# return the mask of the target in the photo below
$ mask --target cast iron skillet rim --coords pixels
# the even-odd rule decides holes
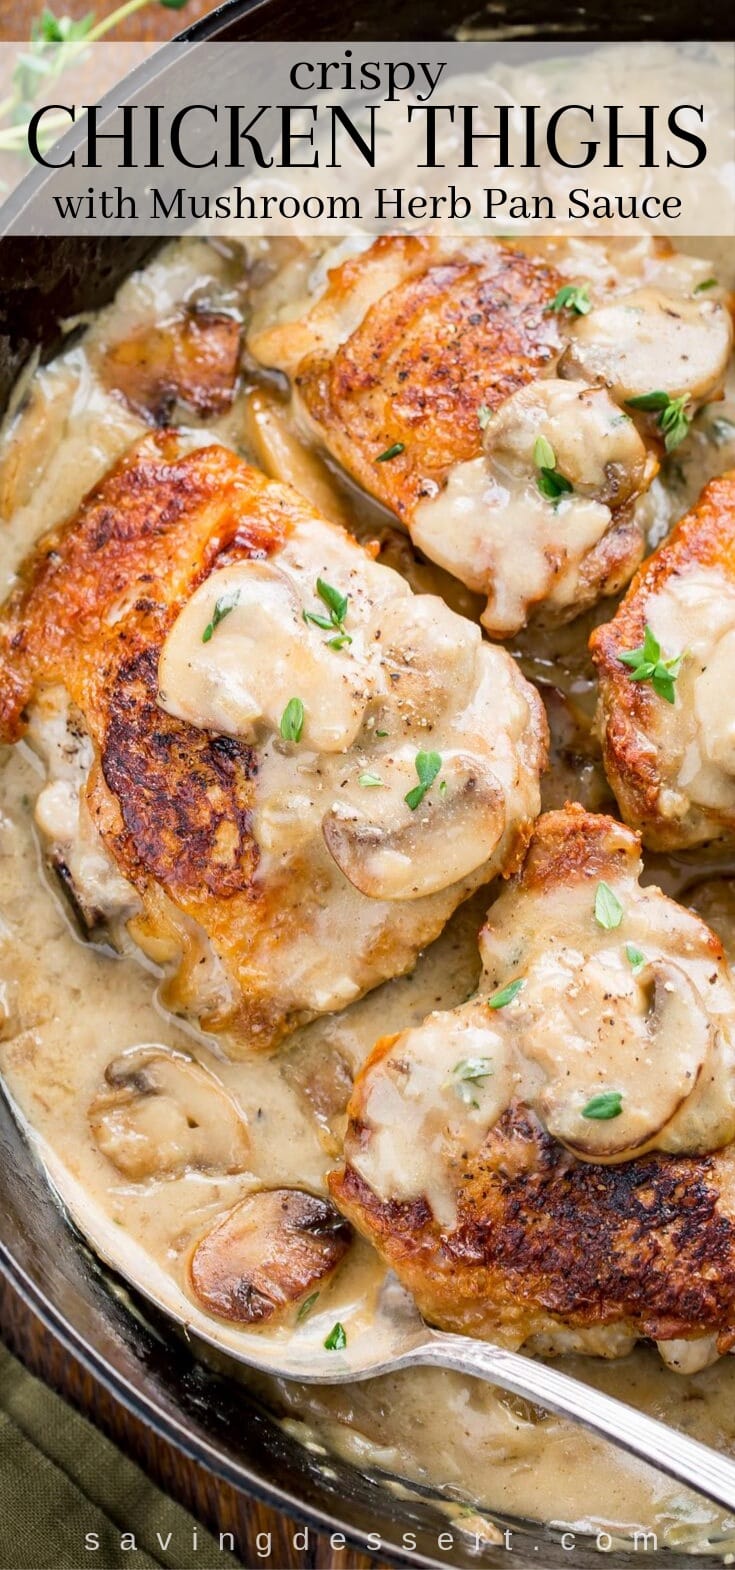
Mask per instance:
[[[320,1534],[341,1533],[353,1549],[365,1553],[365,1544],[353,1527],[336,1517],[293,1496],[284,1486],[257,1476],[243,1460],[231,1461],[216,1447],[192,1436],[182,1420],[178,1421],[154,1401],[138,1391],[94,1349],[36,1285],[14,1258],[7,1246],[0,1242],[0,1273],[60,1346],[111,1396],[158,1437],[170,1443],[188,1458],[223,1479],[244,1494],[289,1515],[299,1524],[308,1525]],[[413,1554],[403,1553],[392,1544],[380,1549],[381,1559],[396,1566],[412,1565],[431,1570],[445,1570],[446,1562],[423,1557],[419,1562]]]

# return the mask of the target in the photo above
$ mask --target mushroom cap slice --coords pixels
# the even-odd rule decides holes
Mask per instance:
[[[246,1197],[225,1214],[197,1244],[190,1259],[189,1274],[192,1292],[204,1310],[235,1323],[258,1325],[282,1316],[314,1289],[323,1286],[338,1267],[350,1246],[352,1230],[330,1201],[296,1189],[260,1190]]]
[[[571,341],[559,364],[559,376],[604,383],[619,402],[660,389],[672,397],[686,396],[698,401],[712,394],[719,386],[725,374],[732,338],[730,316],[722,303],[705,297],[690,299],[646,287],[617,297],[576,320],[570,327]]]
[[[368,698],[364,665],[350,661],[348,678],[324,640],[324,635],[304,620],[304,607],[292,577],[272,562],[248,558],[214,572],[196,589],[180,611],[164,642],[158,669],[160,707],[191,725],[254,741],[261,723],[276,731],[289,700],[298,695],[305,710],[304,742],[322,752],[343,751],[351,746],[361,727]]]
[[[367,804],[346,797],[333,804],[322,820],[322,831],[329,853],[350,883],[364,895],[381,900],[415,899],[436,893],[467,877],[491,857],[506,827],[506,805],[503,790],[484,760],[470,753],[455,752],[443,755],[441,772],[417,808],[412,811],[405,799],[417,782],[414,758],[389,759],[384,770],[386,788],[370,790]]]
[[[244,1116],[224,1087],[208,1071],[180,1053],[150,1043],[122,1054],[106,1065],[105,1086],[91,1102],[88,1113],[91,1131],[102,1154],[126,1177],[135,1181],[175,1177],[190,1169],[205,1172],[236,1173],[247,1169],[251,1145]]]
[[[512,481],[527,478],[534,473],[534,449],[538,435],[543,435],[551,445],[558,470],[572,483],[574,495],[618,507],[646,485],[647,451],[632,419],[623,413],[603,386],[590,386],[583,382],[549,379],[522,388],[505,402],[487,428],[485,446],[491,468]]]
[[[538,1101],[548,1131],[576,1155],[590,1160],[621,1159],[656,1144],[656,1138],[693,1094],[705,1062],[713,1047],[714,1026],[688,976],[678,965],[659,958],[641,968],[636,989],[640,1008],[631,1007],[631,1001],[621,996],[613,999],[610,1009],[598,1012],[598,1039],[595,1050],[574,1031],[574,1012],[578,1002],[560,1013],[548,1014],[544,1026],[550,1060],[556,1056],[553,1074]],[[620,1097],[620,1111],[610,1117],[584,1111],[608,1091]],[[554,1054],[555,1028],[566,1015],[568,1030]],[[595,1003],[592,980],[584,996]],[[583,1061],[571,1064],[579,1045]],[[697,1148],[696,1137],[687,1139],[688,1148]]]

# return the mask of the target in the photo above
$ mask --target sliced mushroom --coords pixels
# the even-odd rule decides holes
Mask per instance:
[[[632,997],[615,996],[610,990],[599,995],[598,979],[588,966],[576,997],[559,1012],[544,1012],[535,1035],[545,1037],[544,1048],[531,1054],[554,1074],[539,1097],[539,1106],[550,1133],[578,1156],[598,1161],[632,1155],[651,1144],[695,1092],[702,1067],[713,1046],[714,1028],[687,974],[677,965],[659,958],[642,967]],[[613,1116],[600,1115],[599,1098],[606,1095],[619,1096],[619,1111]],[[575,1023],[575,1013],[595,1019],[595,1040]],[[597,1103],[598,1115],[584,1114]]]
[[[226,1090],[209,1072],[185,1056],[156,1045],[142,1045],[109,1062],[105,1074],[106,1087],[93,1099],[88,1112],[91,1131],[102,1154],[126,1177],[137,1182],[151,1177],[172,1178],[186,1171],[233,1173],[245,1170],[249,1155],[249,1139],[244,1116]]]
[[[352,744],[361,726],[367,698],[363,674],[356,659],[325,648],[323,635],[304,621],[302,604],[291,579],[272,563],[250,560],[214,572],[192,595],[169,632],[159,662],[159,703],[166,711],[196,726],[254,740],[254,726],[263,720],[277,731],[289,700],[299,697],[304,707],[303,743],[321,751],[344,751]]]
[[[572,339],[559,365],[560,376],[605,383],[617,400],[622,401],[656,391],[702,401],[718,390],[725,374],[732,338],[730,317],[722,302],[708,298],[687,298],[646,287],[618,297],[579,318],[570,327]]]
[[[504,792],[485,761],[477,755],[456,751],[442,756],[441,771],[413,811],[404,798],[418,785],[414,754],[385,760],[385,786],[362,791],[361,796],[369,798],[364,805],[354,789],[332,805],[322,820],[322,832],[329,852],[349,882],[365,896],[387,900],[420,898],[448,887],[472,873],[489,859],[502,837],[507,819]]]
[[[573,485],[573,494],[613,506],[620,505],[645,484],[647,456],[645,446],[631,418],[621,411],[605,389],[552,379],[525,386],[505,402],[487,427],[486,449],[491,468],[516,480],[534,473],[534,447],[540,435],[550,443],[558,470]]]
[[[345,1256],[351,1240],[351,1228],[330,1202],[297,1189],[260,1190],[235,1205],[196,1245],[189,1264],[190,1286],[199,1303],[209,1312],[236,1323],[256,1325],[279,1318],[317,1288],[323,1288]]]
[[[108,388],[117,390],[135,412],[159,425],[167,423],[177,402],[183,403],[204,416],[222,413],[232,402],[237,381],[240,346],[240,323],[230,314],[201,308],[184,310],[162,324],[147,325],[109,348],[101,365],[101,379]]]
[[[437,595],[422,594],[408,598],[397,596],[386,601],[376,612],[368,637],[374,638],[381,651],[392,705],[407,718],[432,723],[451,704],[455,712],[468,703],[477,684],[477,657],[481,642],[480,628],[453,612]]]

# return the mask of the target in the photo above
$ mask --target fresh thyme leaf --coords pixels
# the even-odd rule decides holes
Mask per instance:
[[[239,602],[240,596],[240,591],[236,589],[219,597],[216,601],[212,617],[202,633],[202,642],[206,643],[210,641],[216,629],[225,618],[236,606]]]
[[[326,1350],[333,1351],[341,1351],[346,1347],[347,1341],[347,1336],[344,1327],[340,1322],[336,1322],[326,1338],[323,1344]]]
[[[620,662],[630,669],[630,680],[650,682],[656,694],[671,704],[675,704],[675,689],[674,684],[679,674],[684,655],[680,654],[668,659],[663,659],[660,645],[648,624],[645,629],[643,644],[635,649],[623,651],[618,657]]]
[[[600,881],[597,886],[594,909],[595,919],[602,928],[609,930],[617,928],[621,923],[624,912],[623,907],[616,894],[605,881]]]
[[[386,730],[375,730],[374,735],[375,733],[376,738],[386,738],[390,733]]]
[[[547,312],[559,312],[567,310],[581,316],[588,314],[592,308],[589,296],[589,284],[585,283],[580,285],[566,285],[559,290],[555,298],[546,308]]]
[[[389,461],[402,454],[405,450],[405,444],[401,442],[395,442],[385,450],[382,454],[378,455],[375,461],[380,463]]]
[[[487,1000],[487,1006],[494,1010],[504,1008],[514,1000],[525,984],[525,978],[517,978],[494,992]]]
[[[539,435],[536,439],[533,452],[533,460],[536,467],[541,468],[555,469],[556,465],[556,458],[554,450],[551,444],[545,436]]]
[[[363,771],[359,776],[358,783],[363,787],[370,788],[383,786],[384,782],[380,776],[370,771]]]
[[[479,1104],[476,1099],[472,1087],[473,1082],[481,1082],[493,1073],[493,1066],[490,1060],[486,1058],[469,1058],[458,1061],[453,1070],[453,1087],[456,1093],[465,1105],[477,1108]]]
[[[625,944],[625,954],[630,964],[634,971],[639,969],[646,963],[645,956],[640,949],[631,943]]]
[[[302,614],[305,622],[313,624],[323,630],[331,631],[335,623],[329,618],[319,613],[304,610]]]
[[[303,701],[296,697],[292,697],[287,704],[283,712],[280,723],[280,733],[284,740],[298,742],[302,734],[305,716]]]
[[[481,404],[478,409],[478,422],[481,430],[485,430],[488,426],[493,416],[493,411],[485,404]]]
[[[533,461],[537,471],[536,476],[538,489],[545,498],[555,502],[564,494],[573,491],[572,483],[556,468],[556,457],[553,447],[546,437],[539,435],[536,439],[533,451]]]
[[[334,637],[327,640],[327,646],[333,649],[341,650],[344,646],[352,643],[352,636],[345,631],[343,631]]]
[[[333,625],[338,626],[345,622],[349,601],[349,596],[344,594],[321,578],[317,578],[316,585],[317,593],[329,610]]]
[[[404,799],[410,810],[414,811],[421,803],[442,768],[442,758],[438,752],[418,752],[415,759],[415,766],[419,781],[418,785],[409,790]]]
[[[622,1111],[622,1094],[618,1091],[611,1090],[598,1093],[590,1099],[582,1110],[582,1117],[592,1120],[610,1120],[620,1115]]]
[[[664,438],[664,445],[667,453],[673,451],[687,435],[691,422],[690,416],[686,413],[687,395],[672,399],[667,393],[660,390],[655,391],[626,400],[627,407],[657,414],[657,422]]]
[[[718,286],[718,280],[714,277],[709,277],[700,282],[694,289],[694,295],[699,294],[710,290]]]
[[[317,1290],[308,1296],[300,1306],[296,1318],[297,1323],[302,1322],[307,1316],[319,1297],[320,1293]]]

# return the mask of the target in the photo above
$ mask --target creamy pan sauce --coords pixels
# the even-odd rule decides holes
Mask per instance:
[[[257,1187],[298,1186],[319,1193],[335,1160],[351,1075],[380,1035],[418,1025],[430,1011],[463,1003],[477,984],[480,962],[475,938],[491,896],[481,891],[456,916],[410,977],[387,984],[343,1013],[303,1029],[278,1056],[228,1064],[193,1030],[184,1030],[156,1004],[156,975],[135,959],[80,940],[59,889],[42,870],[32,815],[42,776],[30,749],[22,746],[2,756],[0,985],[4,1022],[0,1059],[6,1086],[64,1202],[102,1255],[158,1302],[227,1351],[243,1333],[196,1308],[186,1285],[186,1263],[193,1244],[222,1213]],[[622,1540],[637,1527],[653,1527],[661,1544],[735,1551],[735,1531],[705,1502],[570,1426],[454,1374],[418,1371],[353,1387],[321,1389],[256,1381],[304,1441],[338,1451],[361,1467],[439,1490],[451,1514],[462,1501],[480,1510],[587,1527],[604,1525]],[[2,590],[36,535],[74,509],[83,493],[144,428],[141,418],[102,385],[97,370],[103,348],[152,320],[162,321],[185,299],[241,309],[242,256],[188,240],[170,248],[128,285],[79,342],[31,380],[25,401],[7,425],[0,474]],[[383,560],[465,612],[479,608],[440,572],[421,565],[381,512],[341,489],[294,440],[281,407],[267,387],[239,394],[231,410],[205,427],[280,477],[291,477],[334,517],[348,517],[362,537],[380,538]],[[610,804],[589,731],[594,699],[585,650],[587,617],[581,625],[519,638],[517,652],[527,672],[544,685],[555,742],[554,764],[544,783],[545,806],[561,804],[570,795],[595,808]],[[728,1358],[697,1374],[675,1375],[646,1347],[616,1362],[566,1357],[569,1370],[723,1449],[735,1451],[735,1360]],[[125,1121],[104,1071],[132,1049],[156,1043],[195,1058],[204,1072],[188,1070],[186,1127]],[[735,462],[735,396],[699,415],[691,440],[649,492],[650,535],[655,542],[711,476]],[[314,1305],[298,1333],[318,1345],[337,1319],[357,1335],[380,1281],[380,1268],[368,1245],[359,1244]],[[735,911],[722,860],[648,858],[647,878],[691,902],[733,947]],[[208,1119],[217,1127],[217,1170],[186,1170],[186,1160]],[[731,257],[699,244],[723,282],[733,282]],[[145,1053],[144,1062],[158,1062],[164,1088],[178,1061]],[[197,440],[198,422],[185,412],[181,421]]]

